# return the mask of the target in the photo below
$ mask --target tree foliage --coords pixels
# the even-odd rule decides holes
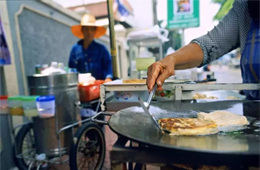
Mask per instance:
[[[215,3],[220,4],[221,6],[218,12],[214,17],[214,20],[221,20],[229,11],[232,7],[234,2],[234,0],[212,0],[214,4]]]
[[[228,0],[212,0],[213,4],[214,3],[222,4],[226,2]]]

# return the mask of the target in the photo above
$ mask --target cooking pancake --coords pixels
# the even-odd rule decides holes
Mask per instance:
[[[164,119],[159,119],[159,121],[158,122],[162,130],[164,130],[170,132],[170,135],[202,135],[213,134],[218,133],[219,129],[218,131],[217,124],[213,121],[204,119],[192,118],[162,118]]]
[[[202,112],[197,114],[197,117],[200,119],[210,120],[216,122],[216,124],[220,127],[234,126],[239,125],[244,125],[248,124],[247,118],[244,116],[239,115],[226,111],[216,111],[214,112],[208,113],[204,113]]]

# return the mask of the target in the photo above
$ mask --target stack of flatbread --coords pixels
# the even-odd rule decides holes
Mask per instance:
[[[196,93],[194,94],[192,99],[218,99],[218,97],[214,96],[207,96],[206,94],[200,93]],[[226,99],[229,100],[238,100],[240,99],[234,96],[227,96]]]
[[[159,121],[158,122],[162,130],[166,131],[170,133],[170,135],[206,135],[218,133],[220,127],[225,127],[243,125],[249,124],[245,116],[241,116],[227,111],[216,111],[214,112],[208,113],[204,113],[202,112],[197,114],[197,118],[167,118],[159,119]]]
[[[226,99],[229,100],[238,100],[240,99],[234,96],[227,96]]]
[[[124,82],[122,83],[127,84],[145,84],[146,83],[146,79],[127,79],[122,81]]]
[[[208,96],[204,94],[200,93],[195,93],[193,97],[193,99],[218,99],[218,97],[212,96]]]

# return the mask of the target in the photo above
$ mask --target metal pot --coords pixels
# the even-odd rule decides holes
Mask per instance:
[[[55,103],[56,105],[56,115],[52,118],[44,119],[37,117],[33,117],[33,125],[34,133],[36,144],[36,149],[38,154],[45,153],[48,157],[56,156],[60,154],[60,152],[65,153],[69,151],[69,147],[72,141],[72,130],[70,129],[63,132],[60,136],[60,140],[61,150],[58,149],[57,131],[65,126],[76,122],[77,112],[76,114],[75,102],[78,101],[77,87],[78,79],[78,75],[75,73],[71,73],[69,74],[43,75],[38,75],[28,76],[28,83],[30,95],[54,95],[56,99]]]

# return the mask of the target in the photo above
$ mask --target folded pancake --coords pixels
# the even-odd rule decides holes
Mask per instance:
[[[213,121],[204,119],[192,118],[162,118],[164,119],[159,119],[158,122],[162,130],[164,130],[170,132],[170,135],[205,135],[218,133],[219,129],[218,131],[217,124]]]
[[[226,111],[213,111],[215,112],[208,113],[204,113],[202,112],[197,114],[197,117],[200,119],[215,121],[218,126],[219,127],[224,127],[238,125],[247,125],[248,123],[247,118],[244,116],[239,115]]]

